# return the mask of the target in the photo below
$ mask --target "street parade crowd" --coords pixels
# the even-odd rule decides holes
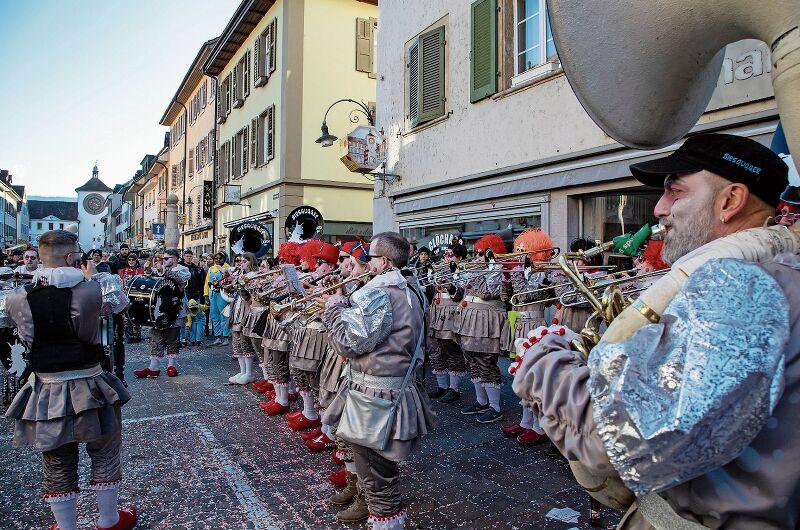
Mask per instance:
[[[498,234],[486,234],[469,247],[456,239],[438,255],[392,231],[375,234],[370,240],[334,244],[315,239],[280,243],[276,257],[258,260],[253,253],[202,255],[171,249],[141,257],[124,246],[113,259],[93,250],[85,260],[74,233],[49,231],[6,277],[30,277],[24,285],[5,291],[0,318],[5,327],[15,327],[27,353],[24,383],[5,415],[15,420],[14,443],[42,452],[44,498],[56,518],[52,529],[76,529],[79,444],[85,443],[92,462],[89,488],[97,494],[96,529],[131,529],[137,521],[136,509],[116,506],[121,481],[121,407],[131,398],[127,388],[148,378],[181,376],[180,348],[201,345],[211,334],[214,346],[229,347],[239,371],[223,384],[253,388],[265,398],[259,407],[266,417],[281,418],[311,452],[329,451],[339,467],[329,478],[340,490],[328,499],[341,524],[367,520],[373,530],[403,528],[408,512],[399,488],[400,464],[438,424],[430,400],[459,404],[461,414],[526,447],[551,442],[568,461],[578,482],[599,502],[626,512],[618,528],[797,528],[800,523],[800,455],[794,436],[800,392],[800,236],[797,204],[788,199],[787,165],[770,150],[747,138],[717,134],[691,136],[673,155],[631,166],[632,175],[646,185],[664,189],[653,215],[661,222],[602,244],[578,238],[562,252],[544,230],[530,227],[508,242]],[[501,359],[511,354],[509,371],[523,413],[520,423],[502,423],[510,403],[501,404]],[[142,327],[149,328],[150,362],[132,371],[138,381],[126,380],[124,344],[143,340]],[[109,345],[100,339],[104,320],[113,331]]]

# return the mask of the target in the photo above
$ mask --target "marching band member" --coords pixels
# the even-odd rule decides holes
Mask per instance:
[[[177,285],[181,289],[180,296],[182,302],[175,321],[165,328],[152,327],[150,332],[151,348],[149,366],[132,372],[138,378],[150,377],[154,378],[160,376],[160,362],[166,354],[168,362],[167,377],[176,377],[178,373],[175,363],[180,349],[180,329],[187,314],[187,309],[182,290],[189,278],[190,274],[187,268],[178,264],[180,253],[177,249],[168,249],[164,252],[163,265],[160,271],[156,271],[165,277],[174,279]]]
[[[794,254],[800,251],[800,233],[784,226],[765,226],[787,182],[787,167],[774,153],[751,139],[731,135],[703,134],[690,137],[671,155],[631,166],[632,175],[646,185],[663,185],[664,192],[653,212],[667,230],[661,255],[673,268],[612,323],[586,361],[559,336],[549,335],[527,352],[514,381],[514,391],[534,410],[546,432],[594,495],[627,510],[619,529],[688,528],[796,528],[800,490],[800,451],[796,442],[796,419],[800,410],[800,274]],[[603,493],[616,484],[613,497]]]
[[[290,339],[289,331],[284,327],[278,326],[274,319],[269,318],[264,332],[262,341],[265,354],[265,359],[268,365],[269,381],[274,385],[274,398],[260,405],[261,409],[268,415],[272,416],[287,413],[289,409],[289,401],[296,398],[294,386],[290,379],[289,359]],[[278,258],[281,263],[299,266],[301,261],[300,252],[301,246],[294,242],[287,242],[280,245],[278,252]],[[272,287],[279,287],[287,284],[287,279],[278,275]]]
[[[120,459],[122,421],[121,408],[131,397],[121,381],[100,367],[104,352],[98,340],[101,313],[105,305],[100,284],[94,280],[85,281],[84,273],[88,276],[95,272],[93,264],[85,265],[84,272],[72,266],[82,255],[76,236],[68,231],[54,230],[40,236],[39,245],[44,267],[37,272],[34,282],[13,291],[6,299],[8,314],[15,322],[21,339],[29,348],[28,361],[32,374],[6,412],[6,417],[15,419],[14,446],[31,446],[43,453],[44,499],[49,504],[56,521],[51,530],[76,530],[79,489],[79,444],[84,443],[92,461],[89,488],[96,491],[99,513],[95,529],[130,530],[136,525],[136,509],[118,510],[118,490],[122,479]]]
[[[553,323],[560,324],[572,330],[580,330],[584,328],[587,320],[594,311],[588,303],[585,303],[569,307],[561,304],[556,304],[557,310]],[[574,253],[587,250],[594,246],[594,242],[583,238],[577,238],[570,243],[570,251]],[[564,284],[563,288],[555,290],[555,294],[559,295],[566,289],[571,288],[565,284],[569,283],[566,275],[559,271],[555,271],[550,276],[552,283]],[[580,267],[598,265],[602,258],[600,255],[595,257],[587,259],[579,259],[572,261],[573,264]],[[592,276],[588,272],[586,276]],[[606,273],[597,273],[603,275]]]
[[[533,266],[526,268],[522,265],[517,265],[509,275],[511,291],[524,305],[518,306],[518,314],[513,331],[513,342],[519,339],[528,340],[530,332],[547,326],[544,316],[545,304],[537,301],[547,299],[549,295],[521,294],[543,288],[550,283],[547,271],[536,270]],[[545,262],[551,259],[552,251],[536,252],[553,248],[553,242],[549,235],[539,228],[525,229],[514,241],[514,253],[527,252],[525,256],[532,262]],[[532,411],[522,403],[523,413],[520,423],[502,426],[501,431],[504,437],[513,438],[522,446],[533,446],[547,439]]]
[[[244,337],[244,326],[250,312],[250,306],[251,298],[248,292],[240,287],[236,293],[236,297],[230,307],[230,316],[228,320],[228,326],[232,334],[232,352],[239,364],[239,372],[227,380],[233,384],[244,385],[257,380],[253,374],[253,361],[255,354],[252,344],[248,337]],[[237,273],[234,285],[243,281],[247,273],[257,268],[257,260],[254,254],[247,252],[236,258]]]
[[[263,334],[266,327],[266,322],[269,317],[268,307],[261,302],[256,294],[264,287],[268,286],[270,282],[269,278],[251,280],[252,286],[248,287],[251,297],[250,313],[243,327],[243,336],[250,341],[252,348],[256,355],[263,375],[262,379],[253,383],[253,388],[262,393],[268,391],[274,391],[274,387],[268,380],[268,374],[263,345]],[[270,268],[268,260],[263,258],[257,272],[252,272],[247,275],[246,281],[256,275],[266,273]]]
[[[415,277],[402,276],[400,269],[406,265],[409,254],[408,242],[397,233],[387,232],[374,235],[369,250],[369,268],[376,276],[349,298],[339,295],[328,296],[323,320],[328,331],[330,343],[337,353],[349,358],[346,381],[326,412],[323,423],[337,427],[338,434],[349,440],[357,474],[369,513],[369,522],[373,530],[403,528],[406,516],[399,488],[399,462],[420,446],[422,437],[436,424],[436,418],[417,378],[416,369],[421,365],[423,354],[425,300]],[[374,398],[397,401],[396,413],[392,416],[377,413],[366,415],[374,420],[362,430],[357,428],[345,429],[347,412],[356,394],[363,396],[367,408]],[[373,440],[370,435],[385,428],[386,440]],[[364,502],[359,494],[353,503]]]
[[[438,343],[439,348],[432,348],[428,351],[433,355],[438,353],[440,357],[431,357],[431,365],[437,381],[437,388],[428,395],[432,398],[440,398],[439,402],[448,403],[454,402],[460,399],[460,384],[462,379],[467,373],[466,361],[458,341],[458,333],[460,326],[458,304],[453,298],[457,293],[457,289],[453,281],[444,281],[437,283],[433,302],[429,309],[429,326],[432,336]],[[457,266],[467,255],[467,248],[460,244],[453,244],[443,254],[445,264],[453,263]]]
[[[492,272],[484,271],[469,272],[464,285],[464,298],[458,307],[460,327],[457,334],[459,346],[466,357],[476,394],[476,403],[461,409],[463,415],[477,415],[478,423],[493,423],[503,418],[500,405],[501,377],[498,362],[500,354],[509,350],[510,328],[505,303],[502,299],[503,281],[502,264],[490,260],[490,253],[497,255],[506,253],[505,242],[496,234],[487,234],[474,243],[475,257],[472,266],[493,270]]]
[[[139,264],[139,260],[135,253],[127,253],[126,264],[120,264],[119,272],[126,290],[127,290],[129,283],[135,276],[144,274],[144,270]],[[141,342],[142,338],[141,330],[141,326],[135,323],[125,316],[124,333],[126,338],[129,343],[136,343]]]
[[[288,426],[295,431],[317,428],[321,425],[320,417],[315,407],[315,397],[319,392],[320,377],[319,370],[326,347],[325,327],[321,320],[320,314],[303,322],[299,319],[294,322],[293,338],[289,359],[290,372],[303,401],[303,410],[298,414],[288,416]],[[319,241],[310,241],[305,244],[308,249],[300,255],[316,260],[314,277],[318,279],[335,270],[340,253],[334,245]]]
[[[230,331],[227,326],[225,319],[222,315],[222,311],[227,303],[222,297],[219,288],[211,287],[218,284],[230,267],[226,262],[226,257],[223,252],[219,252],[214,255],[214,264],[210,266],[205,280],[204,289],[204,295],[206,298],[206,302],[210,307],[210,318],[215,339],[213,345],[228,345],[230,337]]]

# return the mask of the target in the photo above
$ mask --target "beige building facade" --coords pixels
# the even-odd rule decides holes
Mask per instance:
[[[216,84],[215,80],[203,73],[203,64],[219,39],[215,38],[203,44],[186,73],[173,98],[169,103],[159,124],[169,127],[170,134],[169,157],[170,174],[168,179],[167,194],[174,193],[179,199],[179,211],[180,247],[192,250],[198,255],[204,252],[210,252],[212,247],[212,210],[204,206],[204,190],[208,192],[213,181]]]
[[[566,248],[575,237],[605,240],[654,220],[651,211],[661,193],[643,188],[631,177],[628,165],[673,151],[679,144],[655,151],[637,151],[620,145],[603,133],[591,120],[574,95],[561,68],[547,21],[545,0],[481,0],[466,2],[439,0],[412,0],[381,3],[380,18],[393,21],[378,31],[377,80],[377,128],[383,129],[387,143],[387,171],[402,178],[377,183],[374,201],[375,230],[396,230],[423,243],[436,236],[433,246],[448,244],[451,236],[461,236],[468,246],[485,233],[500,232],[509,241],[527,227],[540,226],[552,235],[556,245]],[[713,131],[740,134],[768,144],[776,126],[777,112],[770,81],[768,48],[757,41],[743,41],[729,46],[717,88],[708,109],[692,132]]]
[[[287,215],[298,206],[314,206],[324,217],[323,239],[346,240],[359,236],[369,237],[372,232],[372,183],[360,175],[350,173],[340,161],[337,149],[323,149],[315,143],[325,111],[331,103],[344,97],[366,102],[375,102],[375,70],[367,71],[357,57],[359,23],[367,20],[372,29],[377,22],[377,3],[352,0],[243,0],[219,38],[204,65],[204,73],[217,81],[214,227],[215,249],[230,252],[232,230],[244,223],[259,223],[269,234],[271,253],[285,239],[284,226]],[[328,118],[329,130],[342,136],[353,130],[348,108],[333,108]],[[374,60],[374,41],[369,41],[366,50],[371,65]]]

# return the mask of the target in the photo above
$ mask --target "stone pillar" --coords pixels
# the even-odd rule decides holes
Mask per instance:
[[[166,217],[165,224],[164,243],[166,248],[178,248],[180,236],[178,225],[178,204],[179,200],[176,194],[170,194],[166,200]]]

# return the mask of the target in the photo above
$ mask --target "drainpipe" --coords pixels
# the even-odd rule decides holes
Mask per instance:
[[[177,99],[177,94],[172,101],[179,104],[184,110],[184,130],[183,134],[184,148],[184,167],[182,191],[181,211],[185,218],[186,213],[185,209],[186,199],[186,184],[188,168],[187,150],[188,144],[188,130],[189,126],[188,121],[188,111],[185,105]],[[181,230],[180,246],[182,250],[184,247],[184,237],[183,230]]]
[[[214,155],[214,167],[212,173],[212,231],[211,254],[213,255],[216,251],[216,212],[217,188],[216,183],[219,179],[215,169],[219,167],[220,161],[217,159],[218,155],[218,147],[219,143],[218,132],[219,124],[217,120],[219,109],[219,84],[217,76],[210,76],[214,84],[215,99],[214,122],[214,145],[212,146]]]

